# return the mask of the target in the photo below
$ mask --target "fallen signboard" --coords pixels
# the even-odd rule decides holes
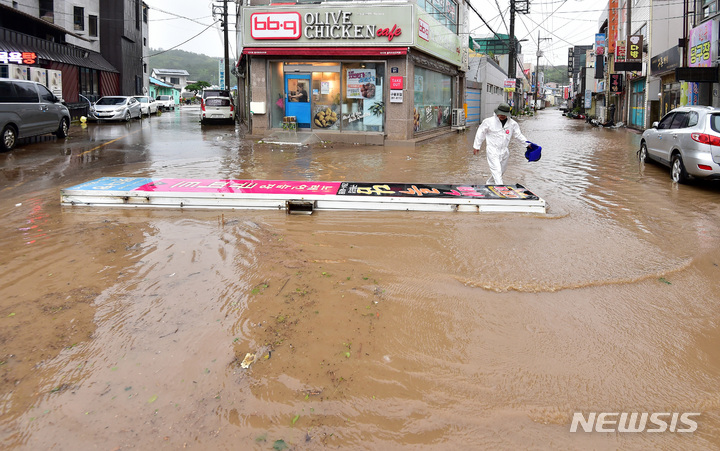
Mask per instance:
[[[309,214],[316,210],[382,210],[546,213],[546,202],[521,185],[470,185],[295,181],[214,179],[146,178],[126,177],[105,177],[61,190],[61,204],[65,206],[96,206],[223,209],[277,209],[295,213]]]

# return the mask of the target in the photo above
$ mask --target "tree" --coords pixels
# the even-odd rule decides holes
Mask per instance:
[[[199,81],[192,84],[187,85],[185,88],[186,91],[191,91],[195,93],[196,94],[200,91],[211,86],[211,84],[205,81]]]

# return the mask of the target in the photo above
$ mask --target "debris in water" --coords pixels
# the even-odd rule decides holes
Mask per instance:
[[[247,369],[255,360],[255,354],[247,353],[241,364],[241,368]]]

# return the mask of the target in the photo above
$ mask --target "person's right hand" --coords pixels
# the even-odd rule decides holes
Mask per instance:
[[[476,155],[479,153],[479,149],[473,148],[473,154]]]

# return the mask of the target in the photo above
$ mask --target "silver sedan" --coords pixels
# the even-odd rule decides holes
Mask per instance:
[[[92,104],[88,115],[88,119],[93,120],[118,120],[129,121],[133,118],[141,118],[142,112],[140,103],[135,97],[129,96],[107,96],[100,98],[96,103]]]

